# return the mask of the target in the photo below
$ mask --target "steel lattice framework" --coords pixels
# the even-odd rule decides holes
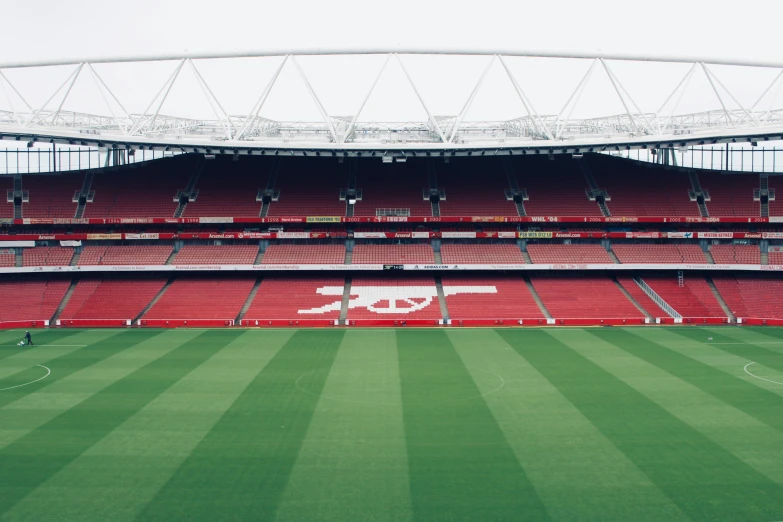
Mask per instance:
[[[485,51],[401,49],[332,50],[306,49],[251,52],[94,58],[77,60],[19,63],[0,63],[0,93],[13,92],[23,106],[0,111],[0,138],[17,140],[131,149],[173,150],[241,154],[280,152],[295,154],[381,154],[385,155],[517,153],[542,152],[550,153],[678,147],[744,141],[783,140],[783,107],[761,107],[761,100],[780,92],[783,82],[783,62],[732,61],[715,58],[620,55],[599,56],[581,53],[555,53],[502,50]],[[386,55],[385,61],[366,97],[357,101],[358,112],[349,118],[328,114],[297,58],[303,56],[327,56],[356,54]],[[407,55],[486,56],[487,64],[460,111],[450,116],[433,116],[405,65]],[[246,114],[228,114],[199,70],[199,60],[263,57],[282,57],[281,64]],[[540,114],[507,64],[510,57],[531,57],[555,60],[565,58],[584,60],[589,66],[558,114]],[[123,103],[96,71],[94,64],[118,64],[171,60],[174,70],[142,113],[128,113]],[[394,123],[360,121],[361,112],[388,63],[397,61],[427,116],[426,121]],[[657,112],[643,112],[611,67],[617,61],[690,64],[688,71]],[[321,114],[320,122],[277,121],[258,116],[286,63],[294,66]],[[467,121],[465,117],[493,64],[501,65],[527,115],[498,121]],[[191,68],[215,115],[215,119],[191,119],[163,114],[161,109],[183,68]],[[24,93],[8,79],[8,69],[42,68],[68,65],[72,72],[40,108],[28,104]],[[587,119],[572,118],[572,113],[593,73],[600,70],[608,76],[611,94],[621,101],[625,112]],[[758,86],[758,102],[744,107],[715,73],[714,65],[736,66],[739,74],[750,68],[764,68],[776,71],[772,84]],[[62,110],[75,82],[82,74],[92,78],[106,101],[107,114],[92,114]],[[693,77],[698,74],[707,78],[716,107],[704,112],[685,114],[677,113],[678,102]]]

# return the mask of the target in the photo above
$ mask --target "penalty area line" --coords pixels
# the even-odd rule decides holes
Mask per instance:
[[[43,365],[39,364],[35,366],[43,367],[48,372],[44,376],[32,381],[25,383],[9,387],[4,388],[0,388],[0,391],[4,391],[13,389],[18,388],[32,384],[42,380],[49,376],[51,374],[51,370],[47,367]]]
[[[748,367],[754,364],[756,364],[756,362],[751,362],[746,365],[745,364],[744,370],[747,374],[755,378],[763,380],[772,383],[783,385],[783,382],[780,382],[768,379],[754,374],[749,371],[748,372]]]

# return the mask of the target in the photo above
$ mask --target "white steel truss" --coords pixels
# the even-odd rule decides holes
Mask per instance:
[[[199,55],[86,58],[81,60],[0,64],[0,102],[6,101],[7,110],[0,104],[0,138],[6,139],[126,148],[250,153],[269,150],[350,152],[363,151],[446,151],[533,150],[552,153],[585,150],[612,150],[783,139],[783,64],[713,58],[663,57],[510,51],[454,51],[410,49],[336,50],[294,50],[203,54]],[[346,117],[330,114],[297,58],[363,54],[385,55],[385,60],[365,97],[357,100],[355,113]],[[433,115],[416,77],[405,65],[406,55],[445,55],[484,56],[488,59],[464,103],[449,115]],[[242,114],[229,114],[200,70],[198,61],[240,57],[262,57],[281,60],[256,102]],[[583,60],[586,70],[557,115],[536,112],[534,103],[507,63],[512,57]],[[95,69],[94,64],[117,64],[171,60],[173,66],[169,76],[143,111],[134,114]],[[427,116],[426,121],[392,122],[358,120],[390,60],[396,60]],[[612,64],[622,61],[690,64],[688,71],[657,112],[643,112],[639,97],[633,97]],[[287,63],[296,69],[311,98],[320,114],[321,121],[280,120],[259,116]],[[520,105],[508,108],[509,118],[495,121],[470,121],[465,118],[494,63],[501,65]],[[166,114],[164,106],[185,65],[192,71],[215,119],[191,118]],[[70,73],[39,109],[32,108],[25,90],[12,82],[9,70],[70,65]],[[772,69],[775,74],[771,85],[759,85],[755,103],[743,105],[717,74],[714,66],[734,66],[738,75],[752,68]],[[622,105],[621,112],[586,118],[572,117],[590,81],[599,73],[608,78],[609,94]],[[91,77],[105,104],[106,114],[64,109],[80,75]],[[710,89],[701,95],[716,102],[708,111],[677,113],[684,94],[696,75],[702,75]],[[335,75],[335,89],[345,78]],[[532,79],[525,77],[528,88]]]

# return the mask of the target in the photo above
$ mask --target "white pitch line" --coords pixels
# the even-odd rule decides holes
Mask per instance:
[[[35,345],[34,343],[33,347],[83,347],[88,346],[84,344],[76,345],[53,344],[37,345]],[[20,345],[14,344],[3,344],[5,345],[0,345],[0,346],[7,347],[18,346]]]
[[[751,364],[756,364],[756,362],[751,362],[746,365],[745,364],[744,370],[747,374],[758,379],[777,384],[783,385],[783,382],[780,382],[764,378],[756,375],[752,373],[747,370],[748,366],[753,365]]]
[[[44,379],[50,375],[51,371],[48,367],[44,366],[45,365],[38,364],[37,366],[41,367],[47,370],[47,374],[40,378],[26,383],[13,386],[5,388],[0,388],[0,391],[4,391],[13,389],[25,386],[40,381]]]
[[[783,344],[783,341],[758,341],[756,342],[716,342],[718,343],[713,342],[709,342],[706,344],[713,345],[740,345],[740,344],[744,345],[765,344]]]

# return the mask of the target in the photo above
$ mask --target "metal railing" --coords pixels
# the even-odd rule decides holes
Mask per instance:
[[[663,310],[672,318],[682,320],[683,316],[679,313],[653,290],[650,286],[639,277],[634,277],[633,279],[642,290],[649,297]]]

